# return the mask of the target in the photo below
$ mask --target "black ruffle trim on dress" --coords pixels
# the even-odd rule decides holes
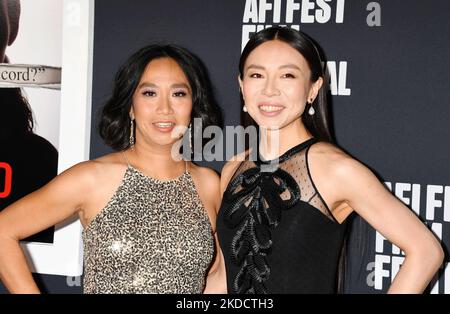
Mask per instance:
[[[238,175],[232,180],[224,194],[223,199],[228,205],[224,213],[224,222],[228,228],[237,230],[228,249],[232,260],[240,269],[237,275],[234,279],[232,288],[235,293],[253,293],[257,294],[268,293],[265,283],[270,275],[270,267],[267,262],[266,256],[271,253],[272,243],[272,230],[280,223],[282,211],[290,209],[299,202],[301,195],[296,181],[290,174],[279,167],[280,164],[308,146],[312,145],[316,140],[312,138],[292,148],[275,161],[263,161],[259,159],[255,162],[256,167],[249,169]],[[288,198],[283,200],[280,195],[285,191],[289,193]]]

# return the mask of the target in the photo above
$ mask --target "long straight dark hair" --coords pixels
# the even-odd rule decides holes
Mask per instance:
[[[329,88],[328,83],[328,78],[326,77],[321,58],[318,50],[312,39],[305,34],[294,29],[278,26],[274,26],[258,32],[252,36],[246,45],[241,55],[239,63],[239,74],[241,79],[243,79],[245,62],[252,51],[260,45],[266,42],[274,40],[279,40],[288,44],[302,55],[309,65],[311,72],[310,82],[316,82],[321,76],[324,82],[315,100],[311,105],[307,104],[305,108],[305,114],[312,105],[315,109],[315,115],[302,114],[302,121],[310,133],[318,140],[329,142],[333,142],[328,121],[328,115],[327,100]],[[252,119],[248,113],[241,111],[241,124],[245,127],[252,125],[257,127],[256,122]],[[244,102],[241,92],[241,104],[243,108]]]
[[[333,138],[329,121],[328,99],[329,93],[329,77],[326,68],[326,63],[322,61],[319,51],[313,39],[304,33],[291,28],[275,26],[263,30],[253,35],[245,46],[240,58],[239,67],[239,73],[241,80],[243,79],[245,62],[252,51],[260,45],[266,42],[274,40],[278,40],[286,43],[299,52],[304,57],[308,64],[311,72],[310,80],[314,83],[320,78],[324,80],[316,98],[312,104],[306,104],[304,112],[301,117],[303,123],[307,129],[317,140],[331,143],[335,142]],[[336,281],[336,293],[345,293],[347,261],[347,243],[349,232],[349,228],[347,226],[337,268]],[[241,124],[245,127],[252,125],[257,127],[256,123],[247,112],[241,111]],[[314,115],[306,114],[312,105],[315,111]],[[245,104],[241,93],[241,107]]]

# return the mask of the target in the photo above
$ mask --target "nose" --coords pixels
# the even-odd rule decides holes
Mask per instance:
[[[273,78],[267,78],[263,91],[262,91],[265,96],[276,96],[280,95],[280,92],[277,86],[277,83],[275,79]]]
[[[157,113],[165,115],[173,113],[172,104],[171,105],[170,95],[164,95],[164,97],[161,97],[160,101],[158,103],[157,109]]]

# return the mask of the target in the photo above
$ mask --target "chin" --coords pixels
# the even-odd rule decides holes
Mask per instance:
[[[178,141],[182,139],[180,138],[171,138],[169,133],[167,136],[160,136],[152,138],[152,142],[156,145],[163,146],[169,146],[174,144]]]
[[[275,130],[282,128],[285,124],[277,120],[280,120],[278,119],[270,119],[270,121],[269,122],[267,118],[257,118],[259,119],[254,119],[260,128]]]
[[[278,130],[282,127],[281,126],[272,124],[268,125],[269,124],[258,124],[258,125],[260,129],[273,130]]]

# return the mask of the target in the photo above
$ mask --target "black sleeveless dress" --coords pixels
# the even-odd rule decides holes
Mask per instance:
[[[308,150],[317,140],[310,139],[290,149],[275,161],[247,160],[243,161],[234,174],[224,194],[217,221],[217,230],[226,265],[228,293],[337,293],[337,276],[339,260],[345,234],[346,222],[339,224],[334,218],[315,186],[308,167]]]

